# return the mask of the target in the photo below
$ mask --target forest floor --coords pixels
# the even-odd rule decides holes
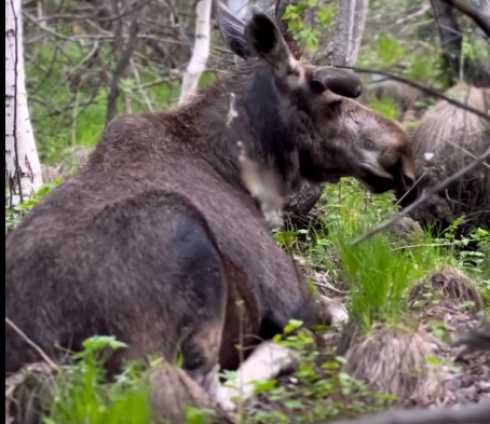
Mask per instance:
[[[306,230],[285,230],[274,234],[279,245],[293,255],[314,286],[324,295],[345,305],[351,321],[342,327],[312,331],[300,330],[295,336],[287,335],[275,340],[298,352],[300,359],[298,369],[275,380],[256,384],[256,398],[241,405],[238,422],[243,424],[274,423],[315,423],[354,417],[399,406],[453,405],[490,400],[490,350],[461,354],[463,348],[452,343],[480,325],[482,318],[490,314],[490,267],[486,261],[476,262],[477,255],[468,260],[463,249],[455,249],[457,241],[448,236],[439,240],[411,224],[412,231],[392,230],[378,235],[356,247],[349,246],[352,240],[393,212],[392,201],[389,195],[372,198],[355,182],[348,180],[325,190],[329,203],[321,202],[314,214],[320,217],[320,225]],[[149,423],[146,398],[134,388],[140,377],[135,364],[130,364],[118,381],[109,385],[103,381],[100,369],[89,360],[99,347],[89,343],[83,365],[73,365],[62,386],[52,398],[56,405],[46,422],[50,424],[79,423],[89,414],[91,423]],[[185,424],[204,423],[208,409],[190,408]],[[22,216],[7,215],[6,229],[16,225]],[[15,398],[18,387],[9,383],[6,387],[10,398]],[[113,348],[121,348],[117,341],[105,339]],[[37,201],[36,197],[20,214],[26,213]]]

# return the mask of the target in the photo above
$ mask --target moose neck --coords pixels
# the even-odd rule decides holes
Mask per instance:
[[[188,119],[192,118],[200,130],[193,141],[200,146],[200,153],[227,182],[246,191],[242,177],[238,159],[239,155],[238,141],[242,142],[249,159],[256,162],[259,166],[275,173],[282,185],[281,191],[288,192],[299,178],[298,153],[295,148],[292,124],[293,109],[280,96],[274,83],[272,72],[267,66],[243,65],[230,73],[227,78],[216,83],[204,92],[192,103],[180,110]],[[231,108],[236,115],[230,122]]]

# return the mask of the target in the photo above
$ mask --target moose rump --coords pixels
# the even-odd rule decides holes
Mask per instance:
[[[109,201],[82,217],[70,210],[71,203],[62,189],[52,194],[51,203],[60,200],[69,204],[46,216],[42,207],[26,218],[27,229],[31,220],[42,222],[45,228],[36,238],[36,243],[30,243],[31,232],[20,229],[12,234],[17,243],[8,243],[6,304],[8,316],[40,346],[54,356],[58,356],[49,342],[57,341],[63,347],[79,351],[82,340],[97,334],[111,334],[129,344],[128,356],[138,358],[152,351],[163,354],[169,361],[174,359],[179,346],[185,359],[184,367],[190,371],[200,370],[209,371],[216,365],[218,351],[220,346],[227,290],[224,262],[216,242],[202,214],[188,199],[178,193],[159,189],[150,189]],[[38,358],[27,358],[19,352],[28,352],[26,344],[10,327],[6,327],[6,372],[15,371],[24,363]],[[42,290],[28,292],[22,282],[36,279]],[[32,307],[29,316],[15,311],[24,309],[16,302],[26,302]],[[65,188],[73,192],[80,182],[74,178]],[[78,222],[70,226],[70,211]],[[12,290],[17,285],[20,290]]]

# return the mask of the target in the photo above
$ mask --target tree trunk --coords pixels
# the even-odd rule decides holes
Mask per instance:
[[[188,98],[196,93],[201,75],[205,70],[210,51],[210,41],[211,23],[210,23],[212,4],[212,0],[199,0],[196,7],[195,41],[192,55],[183,79],[179,104],[185,102]]]
[[[334,65],[341,66],[353,66],[356,62],[364,30],[368,7],[369,0],[339,0],[336,38],[334,42]]]
[[[368,7],[369,0],[339,0],[339,11],[337,27],[337,34],[334,44],[335,48],[334,55],[334,65],[353,66],[356,62],[364,30]],[[304,181],[299,191],[288,198],[285,203],[284,210],[286,217],[289,218],[294,225],[303,227],[310,224],[311,219],[307,217],[320,198],[324,190],[325,184],[314,184]]]
[[[460,76],[461,54],[463,38],[460,27],[452,7],[439,0],[430,0],[433,14],[437,24],[442,51],[442,58],[444,62],[448,79],[448,85],[452,86],[458,81]]]
[[[17,205],[28,199],[31,194],[42,186],[42,180],[41,167],[30,118],[26,92],[23,47],[23,36],[21,6],[21,0],[6,0],[6,51],[5,55],[6,63],[6,145],[5,153],[6,159],[5,178],[9,193],[6,201],[9,206]]]
[[[477,58],[475,62],[468,59],[462,60],[463,34],[457,18],[457,11],[453,8],[440,0],[430,0],[433,14],[437,24],[442,51],[442,58],[445,64],[448,86],[452,86],[462,79],[471,85],[479,87],[490,87],[490,77],[489,62],[485,63]],[[472,0],[471,5],[476,8],[482,13],[490,19],[490,0]]]
[[[475,85],[479,87],[485,87],[490,88],[490,37],[486,36],[482,30],[478,28],[477,33],[486,41],[487,59],[486,61],[482,60],[476,65],[478,69],[474,78]],[[490,0],[471,0],[470,4],[476,9],[490,22]]]

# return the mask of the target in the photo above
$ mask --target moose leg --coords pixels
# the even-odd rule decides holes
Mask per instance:
[[[226,311],[227,287],[224,262],[217,245],[205,222],[190,216],[181,217],[172,245],[180,267],[180,277],[175,287],[175,291],[184,297],[187,317],[183,324],[183,331],[188,332],[182,341],[181,346],[184,361],[183,366],[184,370],[211,395],[215,394],[218,386],[219,354]]]
[[[226,411],[232,411],[236,410],[236,403],[245,401],[251,398],[254,392],[254,382],[267,381],[277,377],[280,373],[293,370],[297,363],[297,359],[293,351],[280,345],[269,342],[262,342],[246,360],[242,363],[237,372],[235,380],[227,382],[220,386],[217,393],[216,400],[220,407]]]
[[[184,362],[183,367],[194,380],[208,393],[215,398],[219,384],[219,365],[218,361],[223,325],[222,321],[211,321],[204,324],[193,334],[187,340],[182,347],[182,351],[184,358]]]

